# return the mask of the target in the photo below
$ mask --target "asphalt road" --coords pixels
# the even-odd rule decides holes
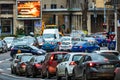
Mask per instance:
[[[56,80],[55,77],[54,77],[50,79],[41,79],[40,77],[34,78],[27,78],[24,76],[19,76],[11,74],[10,63],[11,65],[12,58],[10,56],[10,52],[9,52],[2,54],[1,52],[0,55],[0,80]],[[101,50],[107,49],[108,48],[102,47]]]

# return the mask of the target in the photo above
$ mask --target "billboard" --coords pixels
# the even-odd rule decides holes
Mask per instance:
[[[40,0],[17,0],[17,18],[20,19],[40,19],[41,17],[41,4]]]

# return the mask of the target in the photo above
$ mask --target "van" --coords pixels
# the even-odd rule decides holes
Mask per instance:
[[[47,41],[59,40],[59,36],[60,38],[58,29],[44,29],[43,34],[43,38],[46,42]]]

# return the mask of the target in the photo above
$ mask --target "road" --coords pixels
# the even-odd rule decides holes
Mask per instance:
[[[0,57],[0,80],[57,80],[53,78],[55,77],[51,78],[53,79],[41,79],[40,77],[34,78],[27,78],[23,76],[19,76],[11,74],[10,63],[11,65],[12,58],[10,56],[10,52],[9,52],[2,54],[1,52]]]
[[[34,78],[27,78],[23,76],[19,76],[11,74],[10,63],[11,65],[12,58],[10,56],[10,52],[9,52],[2,54],[1,52],[0,57],[0,80],[56,80],[55,77],[54,77],[50,79],[41,79],[40,77]],[[101,48],[101,50],[106,49],[108,48],[103,48],[105,47]]]

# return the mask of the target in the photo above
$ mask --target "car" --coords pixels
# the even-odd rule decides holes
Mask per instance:
[[[40,49],[35,46],[23,44],[19,44],[17,45],[18,44],[14,45],[11,49],[10,55],[12,58],[18,53],[32,53],[34,55],[42,55],[46,54],[46,51],[42,49]]]
[[[0,40],[0,52],[2,52],[3,53],[8,51],[8,47],[6,41],[4,40]]]
[[[13,40],[14,42],[15,37],[5,37],[4,36],[3,41],[4,39],[7,44],[8,50],[10,50],[10,45],[11,47]]]
[[[20,54],[16,54],[16,55],[12,62],[11,63],[10,68],[11,66],[11,74],[18,74],[17,68],[20,63],[22,56],[32,56],[32,53],[24,53]]]
[[[83,80],[96,79],[102,79],[100,80],[105,79],[109,79],[114,80],[115,74],[115,72],[114,72],[116,68],[120,66],[120,62],[117,56],[113,54],[108,54],[100,53],[102,54],[90,53],[92,54],[87,54],[82,57],[79,61],[76,61],[76,64],[74,68],[73,69],[73,80],[78,79],[78,78]]]
[[[114,80],[119,80],[120,78],[120,67],[117,67],[114,72],[115,72],[115,76]]]
[[[59,46],[59,50],[62,51],[62,50],[65,51],[70,51],[72,47],[72,37],[68,36],[63,36],[61,39],[60,45]]]
[[[37,36],[37,39],[39,44],[39,48],[41,48],[44,43],[44,38],[43,40],[42,36]]]
[[[33,56],[33,58],[31,58],[29,62],[27,62],[25,76],[27,77],[31,77],[29,76],[36,77],[38,74],[40,77],[41,74],[42,66],[41,62],[44,61],[45,57],[44,55],[40,55],[38,56]]]
[[[87,54],[83,52],[72,52],[67,54],[66,54],[63,59],[61,63],[58,64],[56,70],[56,74],[57,80],[62,80],[62,77],[65,77],[66,80],[71,80],[72,78],[72,73],[73,69],[76,64],[75,61],[79,61],[84,54]]]
[[[54,41],[45,41],[41,48],[42,49],[46,51],[58,51],[59,50],[59,46],[58,42],[53,40]]]
[[[71,51],[74,52],[92,52],[96,50],[100,50],[100,46],[97,44],[93,42],[81,41],[76,44],[72,46]]]
[[[56,66],[61,62],[63,58],[68,52],[61,51],[58,51],[54,52],[50,52],[46,54],[45,59],[42,63],[42,67],[41,76],[43,78],[47,77],[45,78],[51,78],[51,77],[56,75]]]

